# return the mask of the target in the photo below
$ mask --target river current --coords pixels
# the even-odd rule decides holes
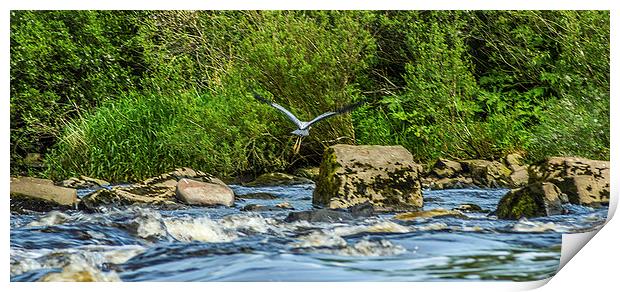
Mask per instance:
[[[486,210],[478,213],[464,213],[466,218],[448,217],[428,218],[405,221],[394,219],[394,214],[386,214],[335,223],[298,221],[289,223],[283,220],[291,210],[257,212],[241,211],[248,204],[271,206],[287,201],[296,211],[312,209],[311,199],[314,185],[270,187],[245,187],[232,185],[236,195],[260,192],[272,193],[278,198],[270,200],[248,199],[236,201],[235,206],[210,208],[190,207],[174,210],[139,207],[104,209],[100,214],[75,211],[23,214],[10,214],[10,265],[11,281],[42,281],[76,280],[85,275],[96,281],[462,281],[484,281],[493,280],[526,281],[543,279],[554,275],[559,265],[562,233],[581,232],[603,224],[607,215],[607,208],[595,208],[566,204],[567,214],[514,221],[502,220],[488,215],[508,189],[465,189],[424,191],[424,210],[440,208],[450,209],[466,203],[475,204]],[[82,196],[93,190],[80,190]]]

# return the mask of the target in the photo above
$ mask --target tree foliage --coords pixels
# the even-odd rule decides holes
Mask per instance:
[[[181,166],[189,166],[223,175],[264,172],[317,163],[325,146],[336,143],[381,144],[402,144],[421,162],[431,162],[438,157],[467,158],[495,158],[517,150],[533,161],[549,155],[577,155],[599,159],[609,159],[609,11],[80,11],[12,11],[11,20],[11,171],[26,171],[20,159],[30,152],[45,153],[48,167],[45,175],[56,177],[82,174],[117,180],[137,179]],[[251,99],[254,90],[287,107],[304,119],[355,100],[372,100],[351,115],[326,120],[315,127],[302,148],[302,157],[290,152],[292,124],[270,108]]]

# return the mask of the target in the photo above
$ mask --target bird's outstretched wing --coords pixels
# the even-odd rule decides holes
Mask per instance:
[[[334,111],[326,112],[316,117],[312,120],[306,124],[306,128],[313,124],[319,121],[332,116],[341,114],[349,112],[353,110],[363,104],[363,100],[359,102],[351,104],[348,105],[335,110]]]
[[[258,100],[267,104],[279,110],[283,113],[292,121],[296,124],[299,129],[300,129],[304,126],[302,122],[294,115],[289,111],[283,107],[278,104],[269,101],[264,98],[255,92],[254,93],[254,97]]]

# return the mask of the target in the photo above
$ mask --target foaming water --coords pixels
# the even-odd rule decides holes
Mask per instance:
[[[507,189],[473,189],[425,191],[425,209],[450,209],[466,203],[475,204],[488,211],[477,213],[466,213],[464,218],[448,217],[426,218],[403,221],[395,219],[393,213],[334,223],[298,221],[284,222],[290,210],[255,212],[240,211],[248,204],[259,204],[272,207],[287,201],[296,211],[311,210],[312,185],[256,188],[232,186],[236,194],[241,195],[256,192],[267,192],[277,196],[274,200],[245,199],[237,201],[234,207],[197,208],[193,207],[169,210],[135,207],[108,209],[92,214],[74,211],[19,215],[11,214],[11,281],[427,281],[460,280],[512,280],[521,281],[541,279],[552,276],[558,268],[562,233],[584,231],[603,224],[608,209],[566,205],[569,214],[513,221],[501,220],[489,215]]]

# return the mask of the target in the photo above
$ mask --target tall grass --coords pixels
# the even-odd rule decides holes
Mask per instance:
[[[95,176],[115,181],[135,180],[165,172],[180,166],[187,166],[210,171],[225,176],[241,171],[258,172],[268,169],[282,169],[288,162],[284,154],[291,150],[288,141],[275,138],[269,129],[270,121],[267,109],[260,106],[249,96],[236,91],[214,95],[200,95],[188,93],[172,96],[130,93],[113,102],[106,104],[92,114],[77,120],[65,128],[65,133],[50,155],[50,176],[59,178],[80,174]]]

